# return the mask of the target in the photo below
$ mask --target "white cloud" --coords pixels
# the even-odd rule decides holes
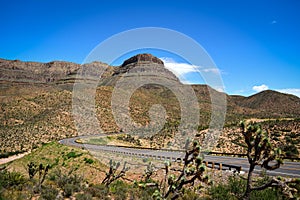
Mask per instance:
[[[202,72],[206,72],[207,73],[211,72],[215,74],[220,74],[220,70],[217,68],[205,68],[201,69]]]
[[[178,63],[173,60],[174,59],[168,58],[159,58],[164,62],[164,66],[169,70],[175,74],[175,75],[179,77],[179,78],[188,73],[195,72],[199,71],[196,69],[198,68],[197,66],[186,63]]]
[[[300,99],[300,89],[294,88],[287,88],[285,89],[277,89],[276,91],[283,93],[292,94],[299,97]]]
[[[274,20],[270,23],[272,24],[276,24],[277,22],[278,21]]]
[[[206,68],[199,66],[194,65],[186,63],[179,63],[170,58],[162,57],[164,58],[160,58],[164,63],[165,67],[172,72],[178,77],[181,78],[186,74],[195,72],[208,73],[220,74],[220,70],[217,68],[212,67],[210,68]]]
[[[162,57],[164,58],[159,58],[164,62],[164,66],[169,70],[175,74],[183,84],[198,84],[204,81],[201,79],[207,75],[208,77],[215,76],[220,76],[221,74],[220,70],[218,68],[214,67],[204,67],[190,64],[186,63],[179,63],[170,58]],[[209,85],[218,91],[223,92],[224,92],[224,86],[219,84],[217,86],[216,82],[214,85]],[[186,74],[193,73],[199,73],[200,71],[200,76],[199,74],[193,75],[191,76]]]
[[[262,91],[270,89],[269,88],[267,85],[263,84],[258,86],[253,86],[252,89],[257,92],[261,92]]]

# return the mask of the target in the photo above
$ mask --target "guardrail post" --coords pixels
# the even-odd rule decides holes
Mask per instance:
[[[242,167],[240,166],[237,168],[239,174],[242,170]]]
[[[219,170],[222,170],[222,163],[219,163]]]
[[[215,167],[215,163],[213,161],[212,163],[212,169],[216,168]]]

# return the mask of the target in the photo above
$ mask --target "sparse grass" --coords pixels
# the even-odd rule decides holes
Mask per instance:
[[[26,165],[31,162],[36,163],[40,163],[44,165],[50,164],[51,168],[51,171],[62,168],[65,169],[73,169],[80,174],[84,174],[85,178],[91,178],[89,179],[96,182],[102,179],[101,177],[105,174],[97,173],[96,177],[95,174],[97,172],[96,168],[106,169],[106,166],[102,164],[96,159],[86,150],[79,149],[66,146],[60,144],[56,142],[52,142],[47,144],[46,144],[20,159],[16,160],[9,165],[8,164],[8,168],[13,171],[18,171],[27,176]]]
[[[90,144],[99,145],[117,145],[121,146],[138,147],[150,147],[150,143],[149,140],[144,139],[140,139],[137,137],[132,136],[127,134],[117,134],[113,135],[101,136],[96,137],[92,136],[89,138],[80,139],[80,143]]]
[[[108,143],[109,139],[106,137],[100,137],[98,138],[91,138],[87,140],[89,141],[85,142],[89,144],[102,145],[106,145]]]
[[[227,183],[222,183],[216,184],[212,187],[209,189],[210,199],[217,200],[239,200],[245,191],[246,185],[246,180],[243,179],[237,176],[230,176]],[[283,195],[280,193],[279,189],[269,188],[268,189],[260,191],[253,191],[251,194],[250,199],[253,200],[273,200],[284,199]],[[262,184],[263,179],[259,178],[257,184]]]

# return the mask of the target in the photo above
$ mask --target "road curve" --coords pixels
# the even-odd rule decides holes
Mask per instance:
[[[59,143],[64,145],[77,147],[82,148],[82,147],[93,151],[105,151],[119,153],[139,157],[149,157],[161,159],[169,159],[178,160],[184,158],[184,152],[177,151],[163,150],[156,150],[146,149],[132,148],[113,146],[102,145],[82,144],[76,142],[77,139],[90,137],[92,136],[77,136],[79,137],[68,138],[60,140]],[[208,162],[214,162],[223,164],[223,169],[226,169],[226,165],[241,166],[243,171],[248,171],[249,167],[248,162],[246,158],[242,158],[223,156],[217,156],[205,155],[204,160]],[[279,176],[294,177],[300,177],[300,162],[285,162],[280,168],[273,171],[268,171],[269,175]],[[260,173],[261,170],[258,166],[255,170],[256,173]],[[96,136],[101,136],[100,134]]]

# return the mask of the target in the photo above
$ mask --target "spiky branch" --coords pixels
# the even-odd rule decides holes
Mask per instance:
[[[117,162],[110,160],[109,165],[110,163],[110,167],[109,170],[106,174],[106,176],[102,182],[102,184],[104,184],[108,187],[111,183],[120,178],[122,178],[129,169],[129,167],[126,167],[126,162],[124,162],[123,168],[119,172],[117,171],[120,166],[120,162]]]
[[[200,147],[198,141],[193,142],[192,148],[188,148],[190,143],[191,142],[187,141],[186,150],[184,161],[182,168],[178,170],[173,170],[170,168],[172,164],[168,161],[165,162],[165,166],[164,168],[165,172],[165,176],[163,181],[160,185],[159,190],[155,191],[153,195],[155,199],[165,199],[169,198],[173,200],[178,198],[183,194],[183,190],[184,185],[188,185],[189,184],[194,185],[195,181],[198,180],[203,182],[207,182],[208,178],[207,176],[202,176],[206,168],[203,162],[203,158],[200,154]],[[177,177],[175,174],[170,174],[170,171],[175,171],[180,173]]]
[[[37,173],[38,173],[38,181],[36,185],[35,186],[35,192],[40,192],[41,190],[42,185],[45,180],[47,174],[48,174],[50,167],[51,166],[47,164],[45,167],[43,164],[37,165],[35,163],[31,162],[27,165],[27,169],[30,180],[32,180]]]

